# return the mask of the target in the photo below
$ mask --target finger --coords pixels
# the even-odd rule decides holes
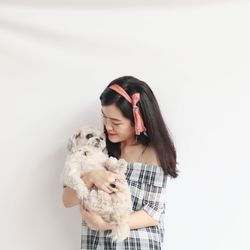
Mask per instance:
[[[84,207],[82,206],[80,206],[80,210],[81,212],[85,212],[86,211]]]
[[[112,187],[109,186],[109,182],[108,184],[103,184],[101,187],[101,188],[104,192],[111,193],[112,193],[112,190],[110,188]]]
[[[111,194],[112,193],[117,192],[118,191],[117,186],[113,187],[110,186],[109,189]]]
[[[83,219],[85,220],[89,218],[90,217],[89,212],[82,210],[81,209],[80,213]]]
[[[112,193],[119,191],[118,190],[117,186],[119,182],[119,181],[115,181],[115,182],[109,184],[108,188],[111,194]]]
[[[116,187],[117,191],[121,191],[123,187],[123,183],[116,183]]]
[[[86,213],[84,209],[80,208],[80,212],[83,217],[87,216],[86,215]]]
[[[112,188],[112,193],[115,193],[119,191],[119,189],[117,188]]]
[[[110,194],[111,193],[116,192],[116,187],[113,187],[109,185],[107,188],[108,188]]]
[[[107,182],[108,181],[110,183],[114,183],[116,180],[116,178],[112,176],[113,177],[108,178]]]
[[[114,174],[114,178],[120,181],[126,180],[125,179],[125,175],[118,174]]]
[[[86,214],[90,211],[83,206],[80,206],[80,211],[85,214]]]
[[[84,203],[81,203],[80,206],[82,209],[87,210],[87,209]]]
[[[119,179],[122,178],[122,174],[116,173],[111,171],[107,171],[107,176],[109,177],[108,180],[109,181],[111,182],[115,180],[115,179]]]

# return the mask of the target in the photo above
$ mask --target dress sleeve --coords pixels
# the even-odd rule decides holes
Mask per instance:
[[[145,184],[145,191],[143,201],[143,205],[142,209],[146,211],[148,214],[156,220],[159,221],[162,214],[165,213],[165,203],[166,191],[166,187],[158,186],[150,184]]]

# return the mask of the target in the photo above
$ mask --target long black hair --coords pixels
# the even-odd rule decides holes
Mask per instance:
[[[139,108],[147,131],[136,136],[137,142],[146,145],[152,146],[156,151],[162,168],[165,174],[174,177],[178,176],[178,171],[176,167],[176,152],[174,144],[170,136],[166,125],[163,118],[157,101],[150,87],[144,82],[132,76],[124,76],[111,81],[100,96],[101,104],[102,106],[106,106],[114,104],[119,108],[123,115],[125,117],[130,120],[133,126],[134,122],[132,106],[126,99],[115,91],[109,88],[112,84],[117,84],[125,90],[129,96],[137,92],[140,92],[140,100],[137,104]],[[104,125],[104,129],[106,136],[107,148],[109,155],[118,158],[120,157],[121,153],[120,143],[112,143],[108,138],[106,129]]]

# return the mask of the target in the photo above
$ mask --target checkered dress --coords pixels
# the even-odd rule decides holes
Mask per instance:
[[[154,226],[130,230],[130,236],[122,242],[114,242],[109,235],[111,231],[109,230],[103,232],[92,230],[87,227],[86,223],[82,220],[81,241],[81,250],[96,250],[100,249],[105,250],[115,250],[113,249],[122,250],[157,250],[162,249],[163,238],[164,234],[164,223],[165,205],[166,183],[167,179],[161,167],[137,162],[129,164],[126,174],[125,174],[130,188],[133,207],[133,211],[144,210],[152,217],[161,222],[156,226]]]

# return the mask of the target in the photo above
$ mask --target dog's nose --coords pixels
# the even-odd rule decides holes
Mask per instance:
[[[98,138],[96,138],[97,143],[100,143],[100,139]]]

